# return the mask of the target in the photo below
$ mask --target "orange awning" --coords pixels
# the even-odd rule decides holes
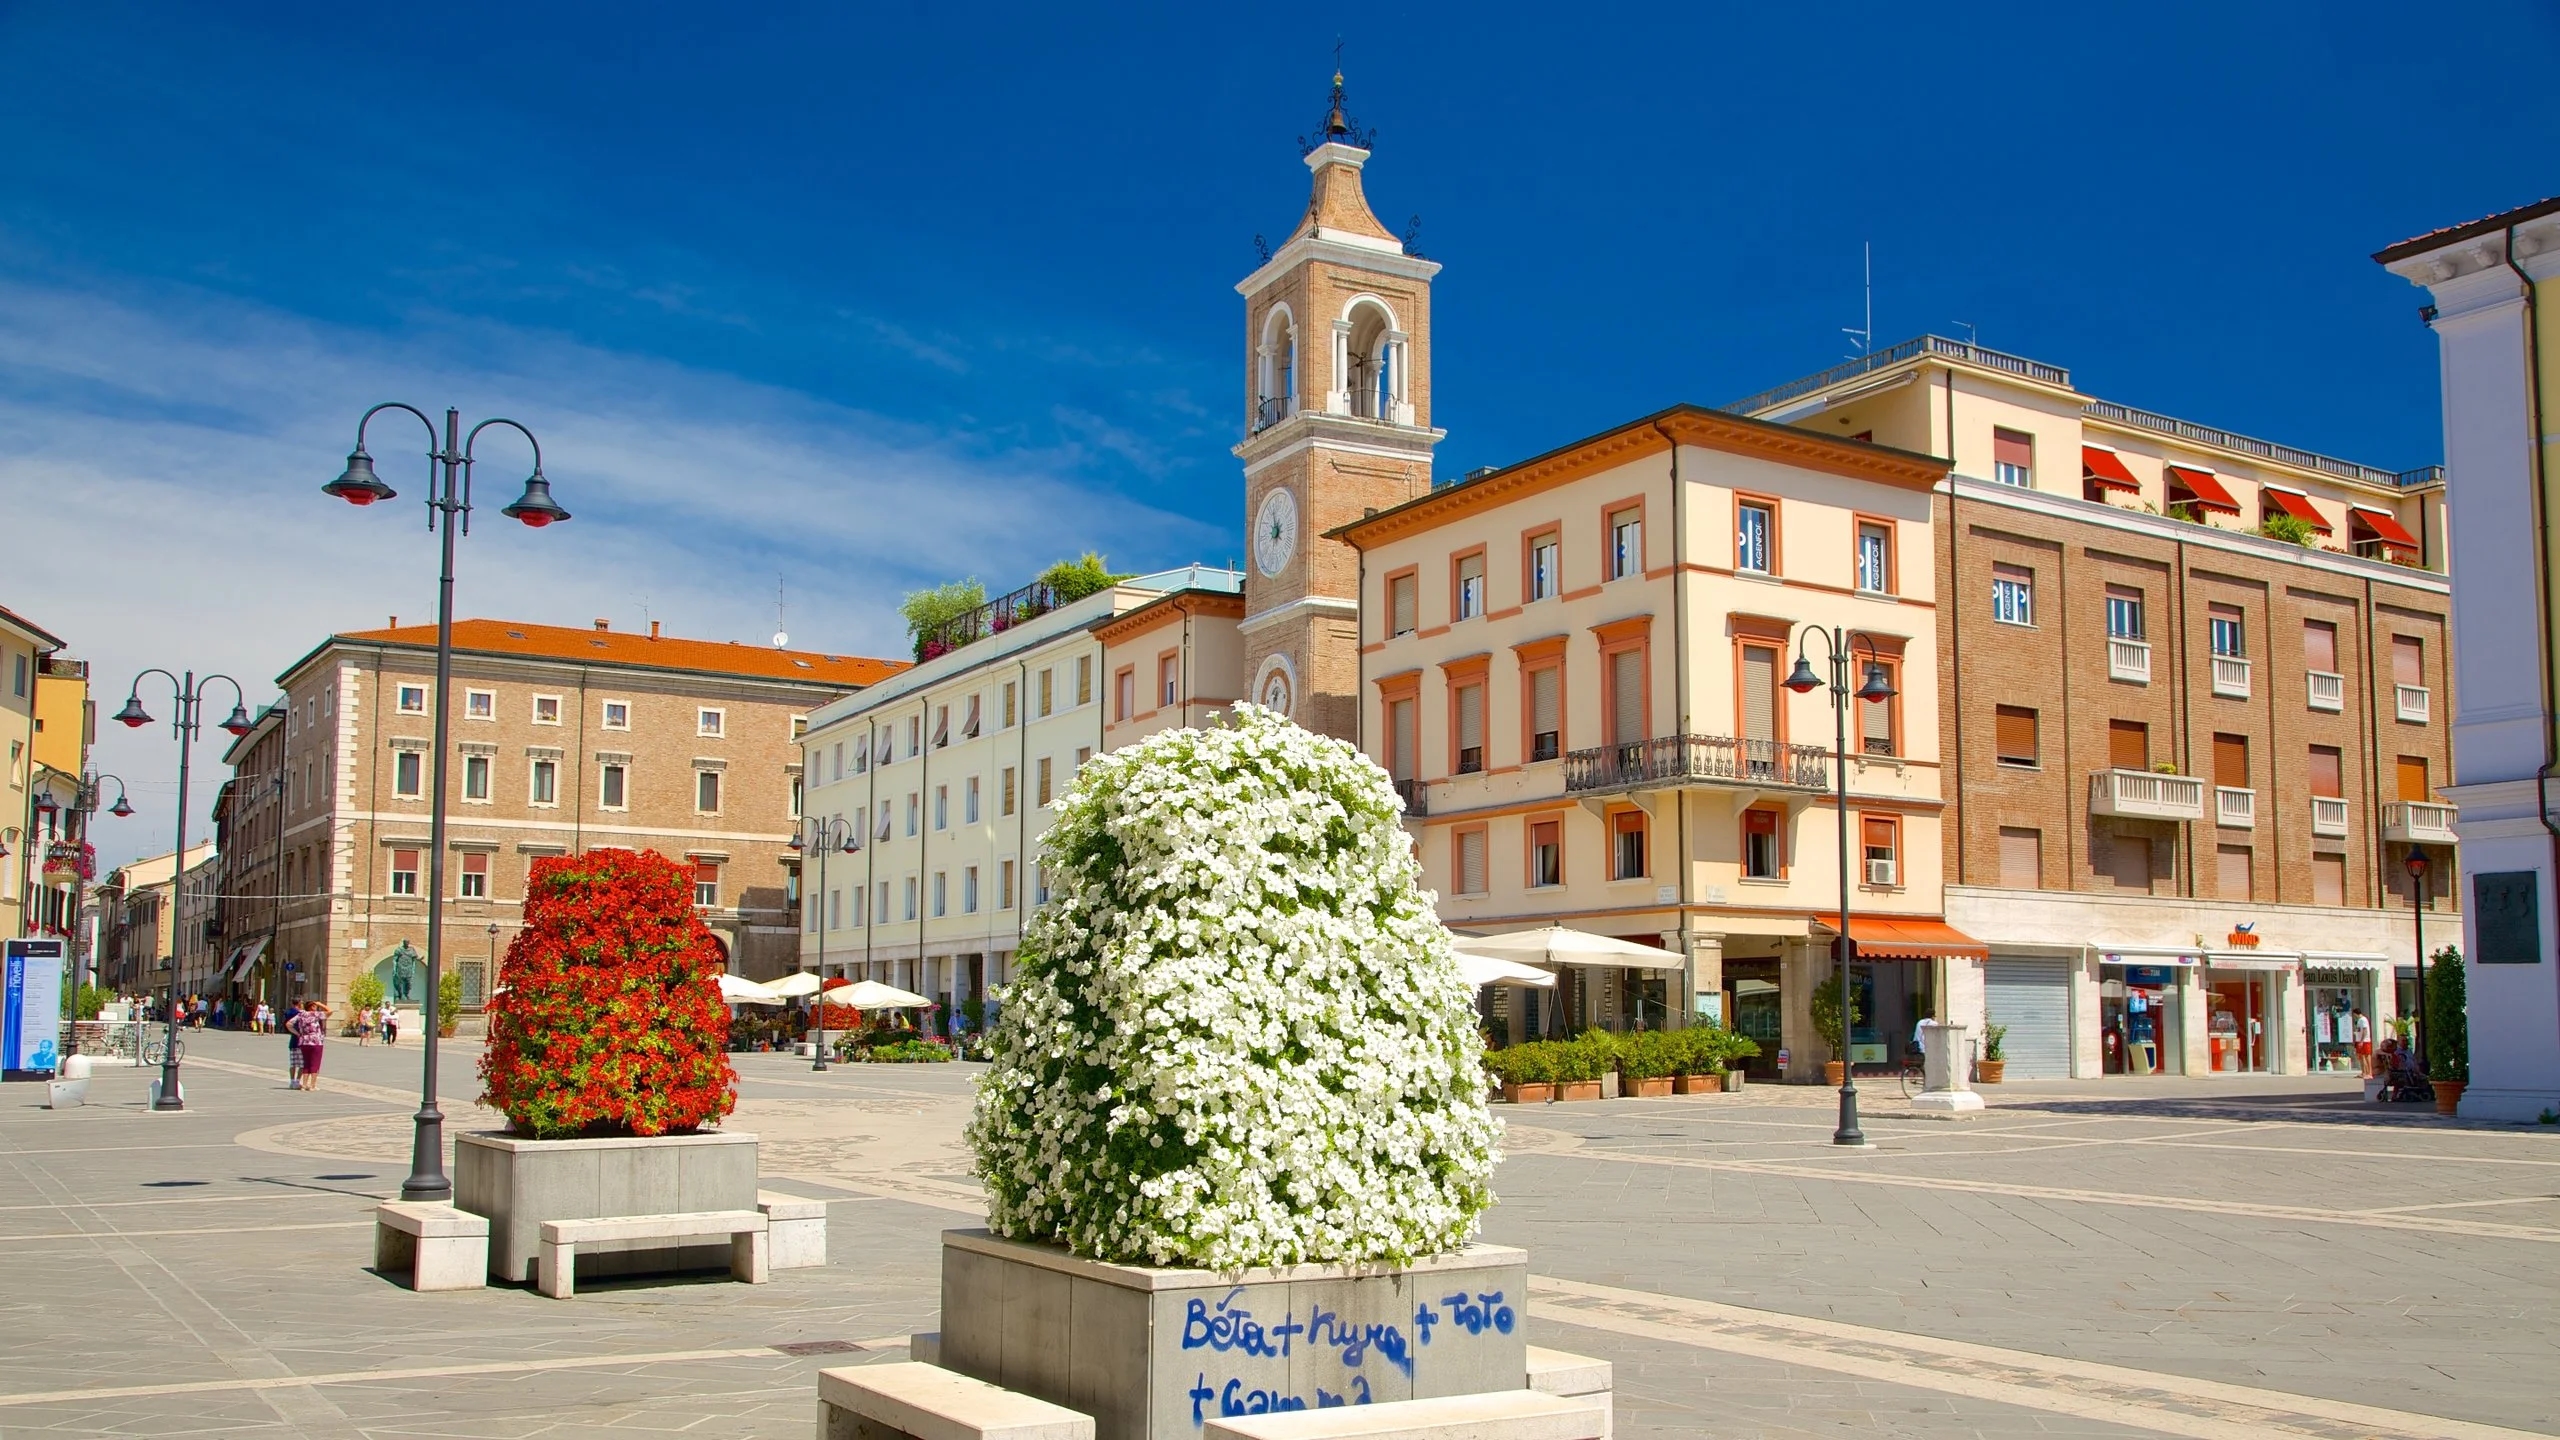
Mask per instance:
[[[2112,450],[2094,446],[2083,446],[2084,479],[2108,488],[2131,492],[2139,492],[2139,483],[2130,473]]]
[[[2350,513],[2355,521],[2372,531],[2374,536],[2390,546],[2415,550],[2419,548],[2419,542],[2389,512],[2363,507],[2350,507]]]
[[[2236,501],[2212,472],[2171,464],[2166,470],[2172,484],[2184,487],[2194,497],[2192,503],[2197,509],[2223,512],[2236,516],[2241,513]]]
[[[2304,495],[2272,486],[2263,486],[2261,500],[2303,521],[2322,533],[2331,533],[2332,528]]]
[[[1961,958],[1987,958],[1988,946],[1938,919],[1858,915],[1851,915],[1850,927],[1857,958],[1868,960],[1920,960],[1944,957]],[[1817,925],[1822,934],[1836,935],[1836,924]]]

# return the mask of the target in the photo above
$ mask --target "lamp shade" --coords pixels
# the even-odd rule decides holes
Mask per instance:
[[[135,812],[124,795],[120,794],[118,799],[110,809],[109,813],[119,818],[128,817]]]
[[[2413,880],[2423,880],[2432,866],[2426,852],[2413,846],[2404,860],[2404,868]]]
[[[250,718],[242,705],[235,703],[234,709],[222,723],[221,728],[235,737],[245,735],[252,728]]]
[[[396,497],[396,491],[380,480],[375,473],[372,460],[360,444],[350,455],[346,468],[337,479],[324,486],[324,492],[360,506]]]
[[[1808,694],[1819,687],[1822,683],[1804,655],[1800,653],[1792,671],[1783,683],[1785,687],[1798,694]]]
[[[52,817],[60,808],[49,792],[40,792],[33,806],[35,813],[44,817]]]
[[[123,707],[111,718],[131,728],[137,728],[151,722],[151,717],[140,705],[137,693],[130,693]]]
[[[540,528],[553,523],[571,519],[571,514],[552,500],[547,481],[538,468],[528,479],[522,496],[503,509],[502,513],[531,527]]]
[[[1881,664],[1871,661],[1866,665],[1864,681],[1856,696],[1862,701],[1879,702],[1891,699],[1896,693],[1885,669]]]

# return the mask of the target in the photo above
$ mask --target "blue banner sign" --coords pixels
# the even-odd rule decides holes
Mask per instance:
[[[65,942],[57,937],[0,941],[5,947],[5,989],[0,991],[0,1069],[51,1075],[58,1070]]]

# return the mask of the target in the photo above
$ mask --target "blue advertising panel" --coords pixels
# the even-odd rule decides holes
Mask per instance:
[[[57,938],[9,940],[5,942],[5,989],[0,991],[0,1067],[12,1072],[54,1073],[59,1067],[59,1042],[65,943]]]

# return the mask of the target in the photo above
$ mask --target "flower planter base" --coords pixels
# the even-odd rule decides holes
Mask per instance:
[[[1984,1059],[1976,1062],[1978,1083],[1987,1084],[2001,1084],[2005,1071],[2005,1060]]]
[[[1503,1095],[1506,1102],[1514,1104],[1548,1104],[1554,1097],[1554,1087],[1548,1083],[1513,1082],[1504,1084]]]
[[[1564,1101],[1596,1101],[1603,1098],[1602,1083],[1598,1080],[1560,1082],[1557,1088],[1557,1099]]]
[[[2465,1081],[2434,1080],[2430,1082],[2435,1097],[2436,1113],[2443,1116],[2457,1115],[2459,1101],[2467,1085]]]
[[[1227,1272],[1130,1266],[1075,1259],[1060,1248],[1007,1241],[980,1229],[944,1232],[939,1363],[943,1368],[1093,1416],[1095,1440],[1197,1440],[1206,1422],[1242,1414],[1519,1390],[1527,1372],[1525,1251],[1486,1244],[1405,1266],[1316,1264]]]
[[[1720,1078],[1713,1075],[1681,1075],[1673,1078],[1673,1093],[1682,1096],[1717,1093],[1722,1090]]]
[[[1845,1084],[1846,1078],[1845,1063],[1838,1061],[1829,1061],[1824,1063],[1823,1070],[1825,1085],[1832,1088],[1838,1088]]]
[[[454,1208],[489,1219],[488,1273],[503,1281],[532,1284],[543,1221],[757,1208],[758,1143],[755,1135],[714,1131],[678,1136],[534,1141],[501,1133],[470,1133],[456,1137]],[[585,1276],[730,1267],[728,1242],[674,1246],[632,1240],[579,1245],[578,1265]]]
[[[1673,1094],[1674,1082],[1672,1076],[1627,1079],[1622,1081],[1621,1094],[1633,1098],[1665,1098]]]

